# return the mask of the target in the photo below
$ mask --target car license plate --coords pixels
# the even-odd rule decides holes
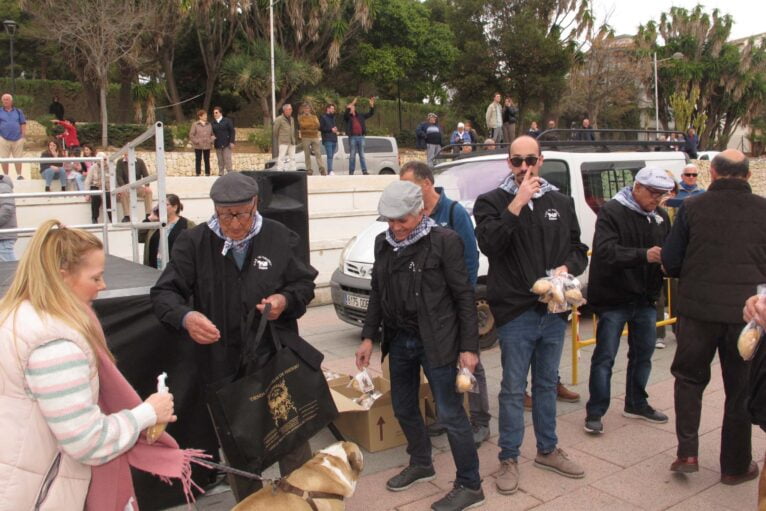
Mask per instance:
[[[369,301],[369,297],[363,297],[351,295],[346,294],[344,298],[345,305],[359,309],[367,309]]]

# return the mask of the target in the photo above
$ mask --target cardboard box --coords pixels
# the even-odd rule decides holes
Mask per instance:
[[[331,386],[331,393],[340,414],[334,423],[339,430],[347,439],[355,442],[369,452],[375,452],[406,444],[406,439],[394,414],[392,406],[390,382],[382,377],[374,377],[373,382],[376,389],[384,394],[375,401],[370,409],[366,410],[352,400],[360,396],[360,392],[346,385],[335,384]],[[421,414],[425,413],[425,401],[431,397],[428,384],[420,384],[420,406]]]

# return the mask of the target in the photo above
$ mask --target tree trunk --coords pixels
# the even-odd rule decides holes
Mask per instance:
[[[132,98],[131,91],[133,79],[135,73],[133,69],[122,61],[119,65],[120,87],[118,98],[118,109],[116,115],[117,120],[122,123],[127,123],[131,122],[131,112]]]
[[[205,92],[203,104],[203,108],[205,111],[209,111],[211,107],[212,95],[214,91],[215,86],[217,77],[217,72],[210,72],[206,78],[205,87]]]
[[[173,72],[173,56],[167,45],[163,45],[160,57],[163,70],[165,74],[165,78],[167,87],[167,91],[171,102],[173,104],[172,109],[174,119],[177,124],[182,124],[184,121],[184,116],[182,108],[180,104],[180,96]]]
[[[107,107],[107,87],[106,83],[102,83],[100,89],[100,103],[101,109],[100,116],[101,126],[102,124],[101,131],[102,134],[101,139],[101,147],[106,148],[108,143],[107,126],[108,128]]]
[[[89,120],[93,120],[100,119],[100,91],[98,87],[94,85],[92,81],[88,80],[82,80],[81,83],[85,94]]]

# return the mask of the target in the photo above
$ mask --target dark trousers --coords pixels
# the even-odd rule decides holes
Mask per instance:
[[[205,150],[201,149],[195,149],[195,171],[197,176],[201,175],[201,161],[204,157],[205,171],[205,175],[210,176],[210,149]]]
[[[293,471],[299,468],[311,458],[312,454],[309,443],[305,442],[293,451],[282,458],[279,462],[280,475],[284,477]],[[259,491],[262,487],[262,482],[257,480],[242,478],[228,474],[227,479],[237,502],[240,502],[253,493]]]
[[[472,429],[462,405],[464,396],[456,392],[455,387],[457,369],[455,363],[440,367],[430,367],[421,341],[417,336],[400,332],[392,340],[389,349],[391,380],[392,403],[395,415],[407,440],[407,451],[410,456],[410,465],[432,466],[431,444],[419,406],[420,367],[422,367],[428,379],[437,407],[441,424],[446,428],[448,439],[456,468],[456,482],[472,489],[479,489],[481,482],[479,472],[479,460],[472,434]]]
[[[678,344],[671,370],[675,378],[674,394],[679,457],[698,456],[698,438],[703,392],[710,379],[710,364],[718,350],[725,391],[725,406],[721,437],[720,465],[722,474],[739,475],[746,472],[752,459],[751,438],[751,426],[746,406],[749,365],[740,356],[737,349],[737,340],[743,325],[700,321],[680,316],[677,337]]]
[[[102,204],[102,199],[101,195],[92,195],[90,203],[91,209],[92,223],[97,223],[99,217]],[[107,192],[106,195],[106,199],[107,209],[111,209],[111,194]],[[91,185],[91,190],[98,190],[99,188]],[[109,211],[108,215],[111,222],[111,214]]]

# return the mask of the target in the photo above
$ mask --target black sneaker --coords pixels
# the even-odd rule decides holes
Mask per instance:
[[[386,484],[387,489],[391,491],[403,491],[420,482],[426,482],[435,479],[435,472],[433,466],[424,467],[424,466],[410,465],[406,467],[397,475],[388,480]]]
[[[18,176],[17,174],[17,180],[24,180],[24,179],[23,175],[19,174]]]
[[[472,429],[474,443],[478,449],[484,441],[488,439],[490,435],[490,431],[488,426],[474,425]]]
[[[435,422],[428,426],[427,430],[429,437],[436,437],[446,433],[446,428],[438,422]]]
[[[485,499],[482,488],[475,490],[467,488],[455,482],[454,488],[445,496],[431,505],[431,511],[459,511],[469,509],[480,506],[484,503]]]
[[[131,221],[129,215],[128,217],[127,215],[123,217],[122,220],[123,223],[129,223]]]
[[[592,416],[588,416],[585,420],[584,429],[587,433],[594,434],[603,434],[603,425],[600,417]]]
[[[633,409],[626,407],[623,412],[624,417],[645,420],[652,423],[663,424],[668,422],[668,416],[654,409],[648,404],[643,409]]]

